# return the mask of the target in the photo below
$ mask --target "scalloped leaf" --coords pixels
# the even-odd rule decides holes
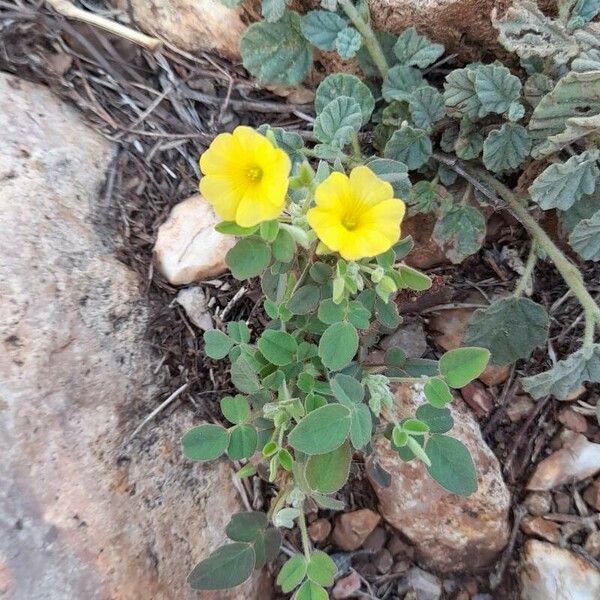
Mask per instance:
[[[325,107],[315,120],[314,125],[314,131],[315,135],[320,142],[336,147],[341,148],[349,142],[353,134],[358,132],[362,124],[362,118],[360,106],[353,98],[346,96],[340,96],[326,105]]]
[[[491,351],[491,361],[498,365],[504,365],[529,357],[535,348],[544,344],[548,338],[549,318],[544,308],[540,305],[527,298],[517,297],[510,297],[494,301],[490,306],[483,309],[479,309],[474,312],[466,329],[463,341],[465,345],[479,346],[487,348]]]
[[[403,199],[407,198],[410,193],[412,185],[408,173],[408,167],[403,163],[396,160],[381,158],[375,158],[367,163],[367,166],[381,179],[390,183],[394,190],[394,195],[396,198]]]
[[[312,47],[302,34],[300,28],[300,16],[295,12],[287,11],[281,19],[274,23],[261,22],[252,24],[241,39],[240,48],[244,67],[261,83],[292,85],[299,84],[310,71],[313,61]]]
[[[432,153],[432,145],[431,140],[426,131],[422,129],[414,128],[404,123],[399,130],[395,131],[385,147],[384,154],[385,158],[396,160],[406,164],[409,170],[417,169],[428,161]]]
[[[460,118],[464,116],[473,121],[485,115],[479,113],[485,113],[480,100],[476,92],[475,86],[476,72],[474,68],[466,67],[462,69],[455,69],[449,73],[444,84],[444,100],[447,111],[450,116],[455,116]]]
[[[400,63],[406,65],[424,68],[434,63],[444,52],[444,45],[431,42],[428,38],[417,33],[415,27],[409,27],[403,31],[397,40],[394,46],[394,52]]]
[[[402,100],[409,101],[412,93],[419,88],[427,84],[418,69],[405,65],[396,65],[389,70],[382,86],[382,93],[385,100],[389,102],[393,100]]]
[[[573,230],[569,238],[569,243],[578,254],[585,260],[600,261],[600,209],[592,217],[583,220],[578,223]]]
[[[524,391],[531,395],[535,400],[551,394],[560,400],[564,400],[581,385],[586,382],[600,383],[600,344],[594,344],[587,353],[583,348],[570,355],[566,359],[559,361],[549,370],[521,380]]]
[[[445,116],[444,100],[442,94],[434,88],[430,86],[424,86],[414,91],[411,95],[409,101],[409,107],[412,120],[415,125],[423,129],[429,129],[437,122]]]
[[[359,104],[361,111],[363,125],[367,124],[375,107],[375,100],[370,90],[358,77],[348,74],[334,74],[325,78],[320,84],[317,89],[315,97],[315,109],[318,114],[323,111],[326,105],[333,100],[341,96],[346,96],[352,98]]]
[[[339,56],[344,60],[348,60],[353,58],[361,47],[363,42],[362,37],[358,31],[353,27],[346,27],[338,33],[335,42],[335,48]]]
[[[479,128],[475,126],[472,122],[464,118],[461,122],[458,136],[455,142],[454,149],[458,157],[464,160],[471,160],[479,156],[482,152],[484,140],[483,135],[479,132]]]
[[[570,233],[580,221],[591,218],[595,212],[600,211],[600,186],[597,186],[595,193],[590,196],[586,196],[582,198],[566,211],[558,211],[558,216],[563,227]]]
[[[555,163],[546,168],[534,181],[529,189],[532,200],[545,210],[556,208],[564,211],[568,209],[585,195],[589,195],[594,192],[600,172],[597,163],[600,154],[599,150],[590,150],[569,159],[564,163]]]
[[[488,112],[502,114],[509,110],[512,103],[518,101],[520,97],[521,87],[521,83],[517,76],[512,75],[509,69],[502,65],[491,64],[479,66],[475,71],[475,91],[484,110]]]
[[[318,48],[325,51],[331,51],[335,49],[336,45],[336,40],[339,33],[348,27],[348,23],[340,16],[335,13],[324,10],[314,10],[309,12],[302,16],[300,25],[301,31],[305,38],[312,44]]]
[[[497,173],[511,169],[516,169],[523,161],[529,153],[531,146],[531,141],[528,132],[523,126],[513,123],[504,123],[500,129],[492,131],[485,140],[483,146],[483,160],[484,164],[488,169]]]
[[[286,8],[286,0],[262,0],[261,9],[262,15],[266,21],[272,23],[280,20],[283,16],[285,12]]]
[[[481,247],[485,238],[486,230],[486,220],[482,213],[474,207],[460,204],[454,204],[437,221],[432,234],[434,240],[453,264],[459,264],[467,257],[477,252]]]

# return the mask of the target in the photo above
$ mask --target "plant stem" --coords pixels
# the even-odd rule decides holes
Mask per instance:
[[[533,239],[545,252],[552,261],[561,275],[584,309],[586,317],[586,323],[591,320],[593,324],[600,324],[600,308],[587,290],[580,271],[563,253],[554,243],[547,234],[531,215],[526,207],[522,202],[511,190],[488,173],[482,169],[465,165],[465,170],[484,182],[488,185],[505,200],[511,211],[529,232]]]
[[[537,261],[536,242],[532,241],[528,257],[521,277],[513,293],[514,297],[520,297],[526,289],[534,268]]]
[[[594,341],[595,323],[594,316],[585,311],[585,326],[583,346],[584,351],[586,350],[591,351]]]
[[[353,134],[351,141],[353,150],[353,158],[356,162],[361,163],[363,158],[362,155],[359,139],[357,134]]]
[[[363,19],[356,8],[350,0],[339,0],[339,4],[360,34],[362,35],[365,46],[382,77],[386,77],[389,67],[381,46],[368,22]]]
[[[300,510],[300,514],[298,518],[298,522],[300,530],[302,543],[304,554],[307,560],[310,560],[310,555],[311,547],[307,527],[306,520],[303,508],[301,506]]]

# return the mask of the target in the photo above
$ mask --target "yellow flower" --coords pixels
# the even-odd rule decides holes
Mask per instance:
[[[219,134],[200,158],[200,167],[204,176],[200,182],[200,192],[213,206],[218,216],[227,221],[234,221],[242,227],[251,227],[261,222],[275,219],[283,210],[289,182],[288,178],[291,167],[290,159],[284,151],[275,147],[267,138],[248,127],[240,126],[231,133]]]
[[[330,249],[338,252],[345,260],[357,260],[363,258],[376,256],[388,250],[400,239],[400,224],[405,213],[405,203],[393,197],[393,189],[390,184],[380,179],[366,166],[353,168],[349,177],[339,172],[334,172],[318,186],[315,193],[316,207],[310,209],[307,214],[308,221],[321,241]]]

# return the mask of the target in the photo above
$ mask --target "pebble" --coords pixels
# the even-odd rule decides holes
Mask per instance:
[[[214,328],[211,314],[208,308],[206,298],[203,291],[200,287],[184,288],[179,291],[176,297],[177,303],[182,306],[190,321],[201,330],[206,331]]]
[[[529,492],[522,503],[531,515],[540,516],[551,511],[552,505],[552,495],[548,492]]]
[[[588,426],[587,420],[584,415],[577,412],[570,407],[565,407],[559,412],[558,417],[559,422],[569,429],[578,433],[586,433]]]
[[[461,390],[461,394],[463,398],[479,419],[483,418],[489,415],[494,406],[494,397],[490,392],[487,387],[480,382],[476,380],[464,386]]]
[[[553,543],[558,543],[560,540],[560,528],[558,523],[544,519],[543,517],[527,516],[522,519],[520,526],[521,530],[527,535],[541,538]]]
[[[374,553],[378,552],[384,547],[386,540],[386,533],[384,527],[378,526],[372,531],[366,539],[362,546],[365,550],[370,550]]]
[[[414,567],[409,570],[406,578],[406,582],[408,589],[414,591],[416,600],[440,600],[442,593],[442,585],[440,579],[436,576],[418,567]]]
[[[553,493],[553,497],[557,512],[565,514],[572,512],[573,504],[572,497],[568,494],[564,492],[558,491]]]
[[[506,413],[512,423],[520,421],[529,415],[533,410],[535,405],[531,397],[525,394],[520,394],[515,396],[507,408]]]
[[[593,508],[600,513],[600,479],[597,479],[585,489],[583,496],[584,500]]]
[[[310,539],[315,543],[319,543],[325,541],[329,535],[331,531],[332,527],[330,521],[323,518],[319,518],[312,523],[308,526],[308,530]]]
[[[368,536],[379,523],[381,519],[380,515],[369,509],[359,509],[359,510],[343,514],[337,520],[333,531],[332,540],[335,545],[344,550],[349,551],[355,550],[362,546]]]
[[[374,560],[376,565],[377,570],[380,574],[384,574],[389,573],[391,569],[394,562],[393,556],[389,550],[383,547],[375,556]]]
[[[594,531],[589,534],[587,538],[583,549],[596,559],[600,559],[600,531]]]
[[[423,356],[428,349],[425,333],[421,319],[417,317],[406,318],[397,330],[382,339],[380,343],[381,347],[385,350],[392,348],[399,347],[405,352],[408,357],[418,358]]]
[[[332,593],[334,600],[342,600],[353,597],[360,588],[361,586],[361,580],[359,575],[356,571],[352,571],[349,575],[338,580],[333,588]]]

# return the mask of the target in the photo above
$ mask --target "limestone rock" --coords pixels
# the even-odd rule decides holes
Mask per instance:
[[[185,580],[194,563],[223,542],[223,528],[232,512],[240,509],[227,464],[192,465],[182,459],[179,439],[192,422],[192,415],[177,410],[142,446],[126,443],[133,428],[157,405],[152,368],[156,363],[145,338],[146,313],[137,276],[116,259],[94,225],[103,209],[98,205],[101,188],[114,151],[106,140],[85,126],[74,111],[57,100],[46,88],[0,73],[0,305],[0,531],[0,596],[5,589],[12,600],[83,598],[91,600],[196,599]],[[258,597],[253,583],[230,594],[204,595],[206,600]],[[219,502],[214,502],[214,490],[219,489]]]
[[[211,315],[209,310],[204,292],[201,287],[193,287],[180,290],[176,297],[176,301],[184,310],[190,321],[200,329],[206,331],[214,328]]]
[[[220,220],[215,214],[210,204],[199,195],[195,195],[176,205],[172,210],[167,220],[159,229],[154,250],[155,261],[160,271],[172,285],[182,285],[216,276],[226,271],[225,255],[235,243],[235,237],[215,232],[214,227]]]
[[[519,570],[519,576],[521,588],[520,600],[597,600],[600,596],[600,572],[591,563],[567,550],[558,547],[548,543],[535,540],[529,540],[525,544],[521,559]]]
[[[589,442],[586,437],[577,433],[574,438],[570,439],[561,449],[555,452],[538,464],[527,486],[528,490],[549,490],[564,484],[577,482],[594,475],[600,471],[600,445]]]
[[[240,56],[239,43],[246,28],[241,9],[230,9],[218,0],[129,0],[135,22],[144,31],[154,34],[187,51],[209,50],[231,60],[238,60]]]
[[[476,568],[489,564],[504,547],[508,538],[508,514],[510,506],[510,496],[502,478],[498,461],[482,438],[480,428],[461,399],[455,399],[450,408],[456,424],[450,434],[465,443],[473,456],[478,476],[478,491],[466,499],[443,490],[428,474],[420,461],[403,462],[385,439],[380,439],[375,446],[375,456],[381,466],[391,474],[391,486],[384,488],[371,481],[379,500],[379,508],[384,519],[408,538],[416,547],[417,558],[422,565],[442,573]],[[396,396],[398,404],[411,411],[425,401],[421,386],[397,387]]]

